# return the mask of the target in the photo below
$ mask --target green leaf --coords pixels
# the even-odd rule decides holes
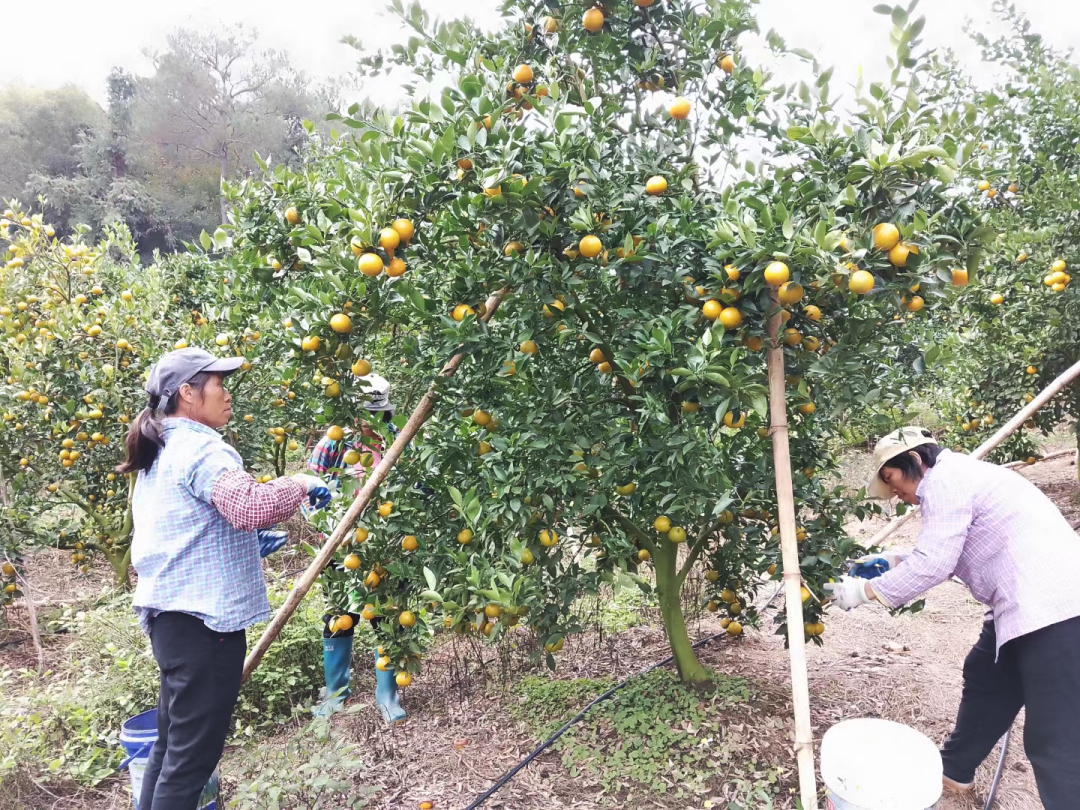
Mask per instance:
[[[447,490],[453,502],[459,509],[463,507],[463,502],[461,492],[456,487],[448,486]]]
[[[203,230],[200,235],[199,239],[202,246],[205,250],[210,250],[213,245],[213,241],[207,232]]]
[[[435,591],[438,583],[434,573],[426,566],[423,569],[423,573],[430,590]]]

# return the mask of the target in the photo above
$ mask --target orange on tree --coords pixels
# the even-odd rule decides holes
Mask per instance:
[[[734,72],[736,66],[733,57],[729,54],[724,56],[719,60],[719,65],[724,72],[730,75]]]
[[[535,341],[531,340],[525,340],[520,344],[519,349],[520,352],[528,354],[536,354],[538,351],[538,347]]]
[[[862,295],[868,293],[873,289],[875,281],[873,275],[867,271],[863,270],[856,270],[850,274],[848,282],[848,289],[855,294]]]
[[[817,322],[821,320],[822,314],[820,308],[815,305],[809,305],[803,308],[803,313],[809,320]]]
[[[331,329],[335,332],[341,334],[345,334],[350,332],[352,328],[352,322],[348,315],[341,313],[336,313],[330,320]]]
[[[746,417],[745,412],[727,411],[724,416],[723,421],[725,426],[732,429],[738,429],[744,426]]]
[[[600,239],[593,235],[587,235],[580,240],[579,245],[579,251],[581,255],[587,258],[594,258],[600,254],[603,249],[603,245]]]
[[[722,304],[718,301],[711,299],[703,303],[702,312],[703,316],[710,320],[716,320],[725,309]]]
[[[358,259],[358,268],[361,273],[368,277],[376,277],[383,272],[384,265],[383,260],[378,254],[372,253],[365,253]]]
[[[804,297],[804,290],[802,285],[796,282],[788,281],[780,285],[778,292],[778,296],[781,303],[788,305],[796,303]]]
[[[784,262],[778,261],[773,261],[765,269],[764,274],[765,282],[775,287],[779,287],[789,280],[790,274],[789,268]]]
[[[897,227],[891,223],[880,223],[873,228],[874,246],[877,250],[888,252],[899,242],[900,237],[900,233]]]
[[[526,84],[533,81],[533,69],[527,64],[522,63],[515,68],[512,75],[515,82],[522,84]]]
[[[686,98],[678,97],[672,104],[668,110],[670,116],[675,119],[682,120],[687,118],[691,109],[691,104]]]
[[[597,33],[603,28],[604,22],[604,13],[600,8],[594,7],[585,11],[582,18],[582,26],[591,33]]]
[[[646,193],[652,196],[658,196],[664,194],[668,187],[668,183],[665,177],[657,175],[649,178],[646,184]]]

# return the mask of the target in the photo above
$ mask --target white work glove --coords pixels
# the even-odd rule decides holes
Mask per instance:
[[[846,611],[870,603],[874,601],[864,593],[867,580],[855,577],[843,576],[839,582],[826,583],[823,587],[829,597],[837,606]]]
[[[325,482],[316,476],[305,473],[298,473],[291,476],[291,480],[304,486],[308,499],[309,504],[317,509],[324,507],[330,501],[331,497],[330,491]]]

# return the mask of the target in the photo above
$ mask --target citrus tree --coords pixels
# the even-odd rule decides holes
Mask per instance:
[[[956,304],[953,322],[957,328],[943,334],[938,358],[951,397],[946,408],[956,446],[972,448],[1077,360],[1079,306],[1069,272],[1077,254],[1077,227],[1080,222],[1080,195],[1073,180],[1078,162],[1074,136],[1080,124],[1077,114],[1077,68],[1065,54],[1056,51],[1030,30],[1030,23],[1010,5],[999,1],[994,8],[1010,32],[994,39],[972,32],[986,59],[1002,68],[1007,76],[989,90],[975,89],[953,62],[942,61],[935,65],[936,80],[952,89],[952,129],[969,144],[963,167],[964,188],[972,201],[986,212],[998,238],[971,279],[971,295]],[[1080,414],[1076,388],[1046,405],[1026,425],[1047,432],[1067,417]],[[994,453],[997,460],[1034,459],[1038,450],[1032,430],[1018,432]]]
[[[754,27],[748,3],[631,2],[561,6],[523,0],[507,4],[508,23],[493,35],[462,22],[432,24],[418,6],[396,9],[416,33],[406,46],[361,61],[370,75],[403,64],[445,88],[430,98],[409,87],[411,102],[400,114],[349,112],[343,134],[310,154],[302,172],[277,168],[232,189],[235,218],[219,273],[241,279],[232,292],[256,301],[283,343],[286,373],[323,389],[324,407],[314,418],[350,431],[348,398],[364,393],[349,371],[381,339],[404,357],[399,376],[426,384],[457,351],[469,355],[453,377],[438,379],[436,411],[339,557],[346,608],[372,620],[388,666],[407,684],[437,626],[498,639],[518,625],[531,626],[551,657],[578,625],[573,608],[580,596],[620,577],[655,593],[680,674],[686,681],[707,678],[690,645],[681,596],[690,578],[704,581],[703,607],[720,612],[732,637],[760,619],[750,602],[779,563],[765,380],[766,317],[782,308],[801,558],[808,635],[821,641],[820,587],[855,549],[841,527],[848,514],[865,510],[831,483],[831,413],[875,402],[883,351],[908,337],[885,326],[921,318],[950,296],[987,238],[981,215],[949,188],[964,146],[944,130],[942,110],[922,93],[912,54],[923,22],[891,9],[897,66],[890,85],[871,85],[853,122],[841,121],[830,105],[828,74],[807,66],[806,82],[775,87],[763,69],[740,63],[738,36]],[[745,165],[738,147],[750,141],[767,159]],[[334,507],[317,519],[330,529],[343,509]]]

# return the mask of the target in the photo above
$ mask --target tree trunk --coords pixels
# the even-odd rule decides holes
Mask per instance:
[[[131,550],[130,545],[122,552],[117,549],[109,549],[106,553],[106,557],[114,571],[114,574],[117,587],[123,590],[131,590],[130,570]]]
[[[656,580],[657,594],[665,630],[680,678],[684,682],[701,682],[708,679],[708,673],[698,660],[688,633],[681,605],[680,590],[676,568],[678,546],[669,542],[657,546],[657,551],[653,558]]]
[[[228,150],[226,146],[222,151],[220,157],[220,173],[219,196],[220,213],[221,225],[229,224],[228,215],[227,202],[222,184],[228,179]]]

